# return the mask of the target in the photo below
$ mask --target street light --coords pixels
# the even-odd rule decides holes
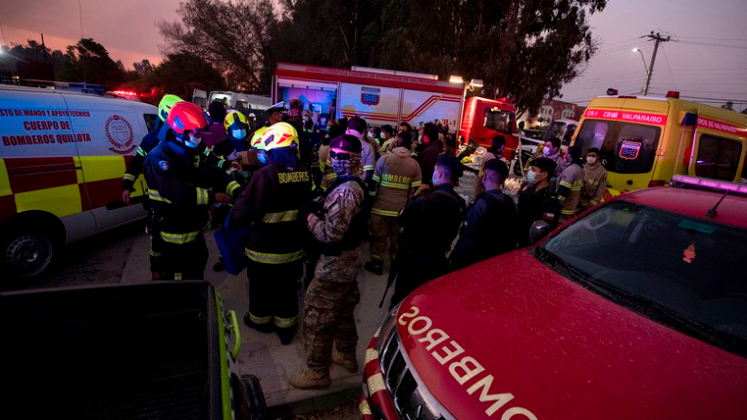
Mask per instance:
[[[642,52],[639,48],[637,48],[637,47],[633,49],[632,52],[638,52],[640,55],[642,59],[646,73],[647,75],[648,73],[648,66],[645,61],[645,58]]]

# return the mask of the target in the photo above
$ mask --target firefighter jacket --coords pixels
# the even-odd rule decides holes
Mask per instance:
[[[562,205],[561,215],[568,217],[575,216],[577,207],[581,196],[581,190],[584,184],[584,170],[578,163],[573,163],[563,169],[558,179],[558,186],[557,191],[558,199]]]
[[[531,245],[529,238],[529,230],[534,221],[543,220],[547,222],[553,231],[558,225],[561,209],[561,204],[554,194],[550,185],[537,191],[534,184],[526,185],[519,193],[518,198],[518,208],[519,224],[518,230],[519,246],[523,247]]]
[[[602,201],[606,187],[607,179],[607,170],[598,161],[593,164],[585,164],[583,169],[584,173],[584,184],[582,189],[580,206],[583,208],[587,208],[595,205]]]
[[[409,150],[403,147],[396,147],[391,154],[384,155],[377,161],[374,172],[373,179],[378,185],[376,192],[376,197],[373,204],[372,213],[384,216],[396,217],[405,206],[409,198],[421,184],[422,180],[420,167],[417,161],[410,156]]]
[[[515,249],[518,240],[516,231],[518,219],[517,208],[512,198],[502,193],[498,188],[486,192],[477,197],[474,203],[470,206],[457,243],[450,257],[453,269],[459,269]]]
[[[231,221],[244,226],[252,224],[252,229],[245,247],[245,253],[251,261],[268,264],[284,264],[303,259],[304,225],[297,217],[300,206],[311,198],[312,188],[311,175],[305,167],[299,163],[293,168],[283,167],[272,162],[257,171],[250,180],[248,185],[234,205],[231,215]]]
[[[201,153],[197,150],[191,151],[175,141],[167,141],[161,143],[146,156],[144,163],[144,173],[148,188],[148,195],[157,223],[161,238],[167,243],[182,244],[191,242],[201,236],[208,220],[208,207],[214,203],[216,192],[223,192],[231,196],[237,196],[240,186],[223,172],[210,165],[202,165]]]
[[[359,257],[357,249],[365,233],[367,219],[360,217],[365,195],[362,183],[357,177],[352,176],[345,178],[340,178],[328,189],[323,201],[321,215],[311,214],[308,218],[308,229],[317,241],[323,245],[321,255],[317,263],[315,275],[320,280],[336,282],[350,282],[356,279],[359,263]]]

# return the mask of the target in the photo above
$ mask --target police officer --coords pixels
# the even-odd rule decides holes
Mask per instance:
[[[397,221],[404,229],[402,242],[395,263],[396,278],[394,295],[391,300],[392,307],[398,303],[419,286],[450,271],[450,266],[446,256],[465,216],[466,205],[463,199],[453,190],[463,172],[462,165],[456,157],[449,155],[439,155],[436,161],[431,179],[433,187],[430,193],[425,194],[410,202],[402,211]]]
[[[480,194],[469,208],[457,243],[450,257],[453,269],[459,269],[478,262],[515,249],[517,242],[517,229],[518,216],[516,206],[512,198],[504,194],[501,189],[508,175],[508,167],[502,160],[495,158],[484,164],[481,182],[484,193]]]
[[[351,134],[334,138],[330,145],[331,163],[337,177],[321,201],[321,210],[305,205],[299,213],[307,222],[309,230],[318,243],[321,255],[316,265],[315,274],[307,291],[304,310],[304,324],[303,335],[307,369],[289,379],[289,383],[299,389],[328,388],[330,384],[329,368],[333,362],[353,373],[359,370],[355,353],[358,337],[355,323],[354,310],[361,297],[356,280],[360,266],[359,246],[365,233],[367,220],[362,210],[365,193],[361,175],[361,141]],[[332,354],[333,343],[338,353]]]
[[[253,175],[247,187],[235,204],[231,214],[231,221],[239,225],[253,225],[245,250],[248,259],[247,272],[249,283],[249,309],[243,320],[246,325],[261,332],[276,331],[282,344],[289,344],[295,334],[298,317],[298,306],[295,281],[302,275],[304,229],[302,223],[297,220],[298,211],[301,205],[309,199],[311,192],[311,175],[298,159],[298,133],[289,123],[281,122],[273,125],[262,133],[261,143],[266,155],[266,164]]]
[[[208,255],[203,234],[208,218],[208,208],[213,202],[229,203],[232,195],[237,195],[240,185],[213,167],[201,167],[202,159],[198,151],[201,131],[207,129],[208,123],[201,108],[191,103],[184,101],[175,104],[169,113],[166,122],[173,130],[173,134],[149,153],[144,162],[144,173],[149,190],[149,196],[158,227],[158,234],[163,243],[163,259],[164,279],[202,279]]]
[[[527,181],[518,196],[519,230],[518,234],[520,247],[529,246],[531,243],[529,239],[529,230],[534,221],[545,220],[553,230],[558,226],[561,210],[561,206],[550,185],[550,180],[556,170],[556,164],[552,159],[541,157],[531,161],[529,168],[526,175]]]

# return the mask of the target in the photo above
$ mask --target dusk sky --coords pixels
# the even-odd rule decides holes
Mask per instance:
[[[664,43],[656,59],[651,91],[657,94],[679,89],[683,96],[697,97],[701,100],[730,99],[743,103],[734,105],[739,111],[747,106],[747,24],[743,21],[747,13],[747,0],[716,0],[708,2],[692,0],[610,0],[606,9],[591,18],[592,32],[602,43],[598,54],[589,64],[582,75],[562,89],[563,99],[584,104],[594,96],[603,94],[608,87],[615,87],[625,94],[640,92],[646,75],[640,54],[631,51],[636,45],[642,49],[646,62],[650,64],[653,43],[637,38],[654,30],[672,36],[673,42]],[[157,45],[164,43],[155,25],[158,20],[175,20],[179,0],[82,0],[83,37],[91,37],[105,46],[114,60],[121,60],[130,69],[133,62],[146,58],[155,64],[162,59]],[[43,31],[47,47],[60,49],[79,40],[81,32],[78,0],[0,0],[0,21],[3,31],[2,43],[25,43],[28,38],[38,39]]]

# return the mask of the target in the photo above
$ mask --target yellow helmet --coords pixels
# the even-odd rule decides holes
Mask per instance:
[[[265,130],[261,137],[262,148],[265,150],[269,150],[287,147],[298,147],[298,134],[295,128],[291,125],[285,122],[278,122]]]
[[[248,126],[248,122],[246,116],[242,113],[236,110],[229,110],[224,120],[224,127],[227,133],[228,132],[233,129],[246,129]]]
[[[252,148],[255,149],[262,150],[264,149],[262,141],[262,134],[270,127],[260,127],[255,131],[253,135],[250,143]]]
[[[161,120],[165,122],[168,117],[169,112],[176,103],[184,101],[184,100],[176,95],[170,94],[165,94],[161,100],[158,107],[158,115]]]

